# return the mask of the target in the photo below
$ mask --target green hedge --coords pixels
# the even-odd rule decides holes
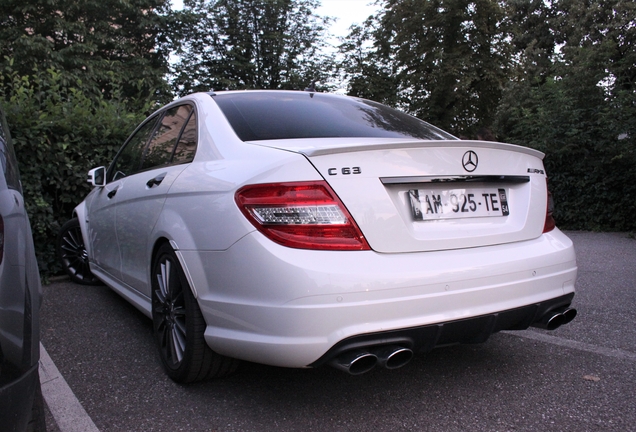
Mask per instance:
[[[499,107],[497,130],[498,136],[501,140],[535,148],[547,154],[544,161],[555,202],[555,218],[560,228],[579,230],[612,231],[636,231],[636,108],[633,94],[619,93],[611,98],[598,83],[596,76],[588,77],[589,83],[584,82],[585,75],[566,75],[561,79],[549,79],[541,86],[517,85],[511,88]]]
[[[35,73],[30,77],[21,76],[7,68],[0,76],[0,100],[6,115],[17,155],[26,205],[32,226],[37,255],[41,273],[45,277],[58,273],[60,268],[55,255],[55,242],[60,225],[70,218],[74,207],[79,204],[90,190],[90,185],[86,182],[88,169],[107,164],[136,125],[143,119],[144,115],[127,111],[128,101],[118,97],[106,101],[99,91],[86,87],[80,80],[73,80],[53,70]]]

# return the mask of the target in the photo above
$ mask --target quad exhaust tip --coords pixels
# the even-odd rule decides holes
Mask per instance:
[[[405,366],[412,358],[414,354],[412,350],[398,345],[387,345],[383,346],[375,346],[350,350],[343,353],[331,360],[329,364],[338,369],[346,372],[352,375],[359,375],[368,372],[377,366],[383,367],[387,369],[396,369]],[[577,313],[576,309],[568,307],[550,311],[532,325],[532,326],[548,330],[553,330],[572,321],[576,317]]]
[[[374,352],[378,358],[379,365],[388,369],[396,369],[404,366],[413,358],[413,350],[399,346],[385,346],[376,349]]]
[[[330,365],[336,368],[346,372],[352,375],[359,375],[367,372],[373,369],[378,364],[378,357],[365,350],[361,349],[362,350],[354,350],[343,353],[330,362]]]
[[[576,309],[568,307],[568,308],[554,310],[549,312],[543,316],[540,320],[532,324],[532,326],[543,329],[548,330],[554,330],[561,326],[569,323],[576,317],[577,313]]]
[[[333,359],[329,364],[338,369],[346,372],[352,375],[359,375],[368,372],[377,366],[384,367],[388,369],[397,369],[407,364],[413,358],[413,353],[410,349],[400,346],[391,345],[387,346],[373,347],[348,351]]]

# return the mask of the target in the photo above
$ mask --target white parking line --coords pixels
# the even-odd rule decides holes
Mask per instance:
[[[42,344],[40,344],[40,357],[39,370],[42,393],[45,400],[61,432],[100,432],[97,428],[80,403],[55,365]]]
[[[503,331],[502,333],[552,344],[567,348],[575,349],[592,353],[599,354],[604,356],[616,358],[624,360],[636,361],[636,353],[631,352],[619,349],[614,349],[566,339],[548,335],[530,330],[525,330],[523,331]]]

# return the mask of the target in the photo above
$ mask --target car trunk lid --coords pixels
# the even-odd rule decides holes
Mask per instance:
[[[476,247],[527,240],[541,236],[546,216],[547,192],[542,153],[525,147],[493,142],[452,140],[444,141],[426,141],[346,138],[326,140],[287,140],[257,143],[304,154],[330,185],[350,212],[373,250],[385,253],[412,252]]]

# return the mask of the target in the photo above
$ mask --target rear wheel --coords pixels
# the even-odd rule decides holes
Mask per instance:
[[[88,256],[84,243],[78,218],[73,218],[65,223],[62,227],[58,235],[57,242],[57,254],[63,268],[73,282],[85,285],[97,285],[101,283],[97,277],[90,271]]]
[[[196,300],[193,295],[176,256],[170,245],[166,243],[160,247],[153,265],[152,280],[152,313],[154,333],[162,363],[169,377],[179,383],[188,383],[227,375],[235,371],[239,361],[215,353],[207,345],[204,338],[206,324]]]

